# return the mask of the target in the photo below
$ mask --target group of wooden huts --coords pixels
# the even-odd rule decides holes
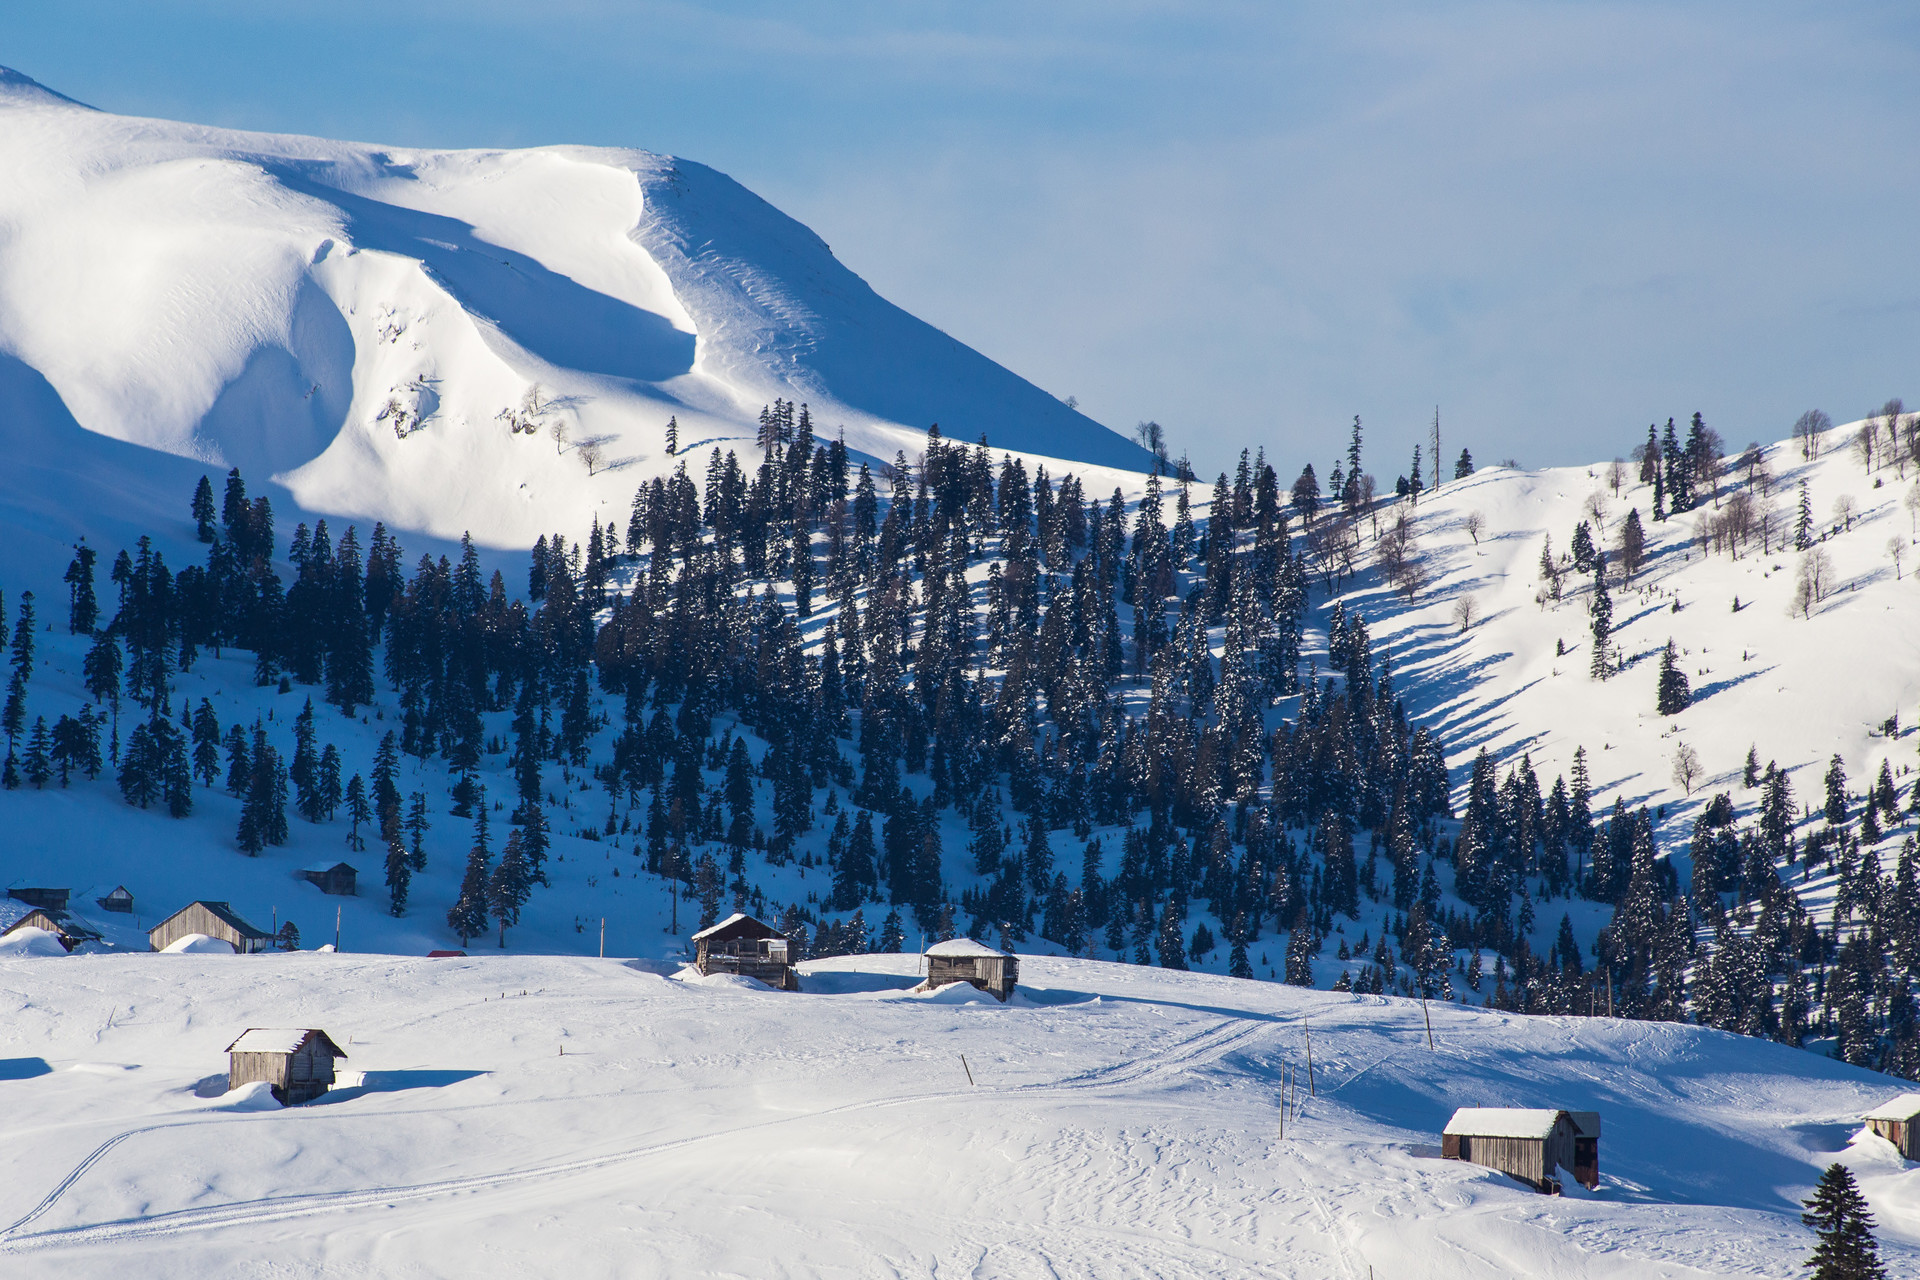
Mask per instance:
[[[229,943],[237,954],[297,946],[297,934],[291,925],[264,932],[240,917],[225,900],[196,900],[165,918],[148,932],[150,950],[161,951],[189,935],[202,934]],[[104,933],[69,907],[71,889],[47,887],[14,887],[0,901],[0,938],[27,928],[48,932],[69,952],[85,944],[102,942]],[[329,895],[357,895],[357,869],[342,861],[329,861],[300,868],[293,874]],[[135,904],[134,895],[122,884],[95,901],[103,912],[132,915]]]
[[[744,913],[737,913],[692,935],[695,969],[702,975],[726,974],[757,979],[778,991],[799,991],[789,939],[776,929]],[[1004,1002],[1011,997],[1018,979],[1018,959],[970,938],[960,937],[934,944],[925,953],[927,968],[925,978],[914,990],[928,991],[964,981]]]
[[[1539,1191],[1555,1195],[1563,1190],[1562,1172],[1592,1190],[1598,1186],[1599,1113],[1591,1111],[1547,1109],[1473,1107],[1457,1109],[1442,1133],[1442,1156],[1494,1168]],[[1893,1145],[1903,1159],[1920,1162],[1920,1093],[1902,1093],[1862,1117],[1867,1129]]]

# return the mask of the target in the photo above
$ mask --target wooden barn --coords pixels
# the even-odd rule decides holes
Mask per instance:
[[[970,938],[960,937],[934,944],[925,952],[927,975],[920,989],[931,990],[957,982],[966,982],[1004,1002],[1011,996],[1018,979],[1018,962],[1016,958]]]
[[[296,875],[320,888],[325,895],[357,896],[357,870],[345,862],[322,862],[301,868]]]
[[[244,954],[268,950],[272,944],[272,935],[256,928],[237,915],[226,901],[198,900],[168,917],[149,931],[150,950],[158,951],[191,934],[202,934],[228,942],[236,952]]]
[[[1905,1160],[1920,1160],[1920,1093],[1903,1093],[1870,1112],[1864,1118],[1868,1128],[1894,1145]]]
[[[792,969],[788,938],[757,919],[737,912],[724,920],[691,936],[696,947],[695,966],[702,975],[733,974],[757,979],[778,990],[796,991],[800,988]]]
[[[1582,1184],[1594,1189],[1598,1184],[1598,1147],[1600,1124],[1598,1112],[1575,1112],[1553,1109],[1492,1108],[1459,1108],[1443,1130],[1442,1155],[1496,1169],[1544,1193],[1557,1194],[1561,1188],[1559,1170],[1567,1170]]]
[[[68,906],[71,890],[66,888],[34,887],[9,888],[7,895],[9,899],[25,903],[31,906],[55,910],[65,910]]]
[[[5,910],[0,910],[0,937],[28,928],[40,929],[54,935],[65,949],[70,952],[83,943],[102,941],[102,933],[63,908],[53,908],[29,904],[24,900],[8,899]]]
[[[134,909],[134,897],[124,885],[119,885],[107,895],[95,901],[104,911],[131,914]]]
[[[252,1081],[267,1081],[276,1099],[284,1105],[299,1105],[325,1093],[335,1080],[333,1059],[348,1057],[323,1030],[313,1029],[249,1029],[226,1050],[230,1053],[229,1091]]]

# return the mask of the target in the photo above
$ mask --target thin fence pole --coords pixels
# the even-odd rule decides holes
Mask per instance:
[[[1310,1026],[1303,1021],[1303,1026],[1306,1036],[1306,1065],[1310,1096],[1318,1096],[1315,1087],[1312,1055]]]

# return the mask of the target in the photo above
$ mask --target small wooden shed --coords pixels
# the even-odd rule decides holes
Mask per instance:
[[[69,953],[83,943],[102,941],[102,933],[64,909],[27,905],[24,900],[16,900],[9,903],[15,910],[0,913],[0,938],[27,928],[41,929],[53,935]]]
[[[1496,1169],[1544,1193],[1557,1194],[1560,1190],[1559,1170],[1566,1169],[1590,1189],[1598,1184],[1598,1143],[1600,1128],[1598,1112],[1573,1112],[1555,1109],[1489,1108],[1462,1108],[1456,1111],[1443,1131],[1442,1156]]]
[[[254,953],[268,950],[273,942],[272,935],[256,928],[237,915],[226,901],[197,900],[168,917],[149,931],[150,949],[157,952],[186,936],[197,933],[227,941],[238,954]]]
[[[1920,1160],[1920,1093],[1902,1093],[1864,1116],[1868,1128],[1894,1145],[1905,1160]]]
[[[299,1105],[325,1093],[335,1079],[333,1059],[348,1057],[323,1030],[313,1029],[248,1029],[226,1050],[230,1053],[229,1091],[252,1081],[267,1081],[276,1099],[284,1105]]]
[[[134,909],[134,897],[124,885],[119,885],[107,895],[96,900],[101,908],[109,912],[132,913]]]
[[[319,887],[323,893],[331,895],[357,896],[357,870],[345,862],[323,862],[301,868],[296,875]]]
[[[920,989],[931,990],[957,982],[966,982],[1004,1002],[1011,996],[1018,979],[1018,959],[968,937],[959,937],[934,944],[925,953],[928,974]]]
[[[695,967],[702,975],[733,974],[757,979],[778,990],[796,991],[800,988],[792,969],[789,941],[783,934],[751,916],[737,913],[718,923],[691,936],[696,948]]]
[[[56,910],[65,910],[68,905],[71,891],[67,888],[33,887],[10,888],[7,892],[9,898],[32,906]]]

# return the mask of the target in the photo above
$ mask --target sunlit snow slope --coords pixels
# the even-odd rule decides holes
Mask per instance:
[[[1436,1004],[1429,1050],[1419,1004],[1121,965],[1025,958],[1022,993],[1007,1007],[970,990],[908,997],[917,957],[856,956],[808,966],[801,995],[674,981],[608,960],[545,958],[434,960],[304,953],[274,957],[107,956],[0,964],[0,1276],[634,1276],[1323,1277],[1538,1278],[1790,1276],[1812,1246],[1796,1202],[1835,1158],[1854,1166],[1878,1213],[1893,1275],[1920,1266],[1920,1176],[1879,1137],[1859,1137],[1858,1114],[1888,1095],[1885,1078],[1777,1045],[1674,1024],[1526,1018]],[[1438,1159],[1438,1131],[1457,1105],[1596,1107],[1603,1115],[1600,1192],[1545,1198],[1483,1168]],[[338,1092],[291,1111],[225,1090],[225,1046],[248,1026],[323,1026],[349,1054]],[[1300,1104],[1283,1137],[1279,1101],[1291,1066]]]
[[[916,445],[927,427],[1028,453],[1136,469],[1149,460],[1136,446],[877,295],[812,233],[723,175],[696,163],[639,151],[557,146],[514,151],[427,151],[225,130],[96,112],[0,67],[0,449],[17,462],[0,500],[26,507],[30,535],[112,534],[80,523],[89,499],[119,494],[118,508],[178,504],[179,457],[281,481],[305,512],[383,520],[396,529],[522,548],[606,500],[624,507],[638,480],[671,468],[664,427],[677,417],[681,449],[703,467],[708,447],[751,448],[760,407],[778,397],[810,404],[818,431],[882,461]],[[82,488],[49,507],[34,498],[61,483]]]

